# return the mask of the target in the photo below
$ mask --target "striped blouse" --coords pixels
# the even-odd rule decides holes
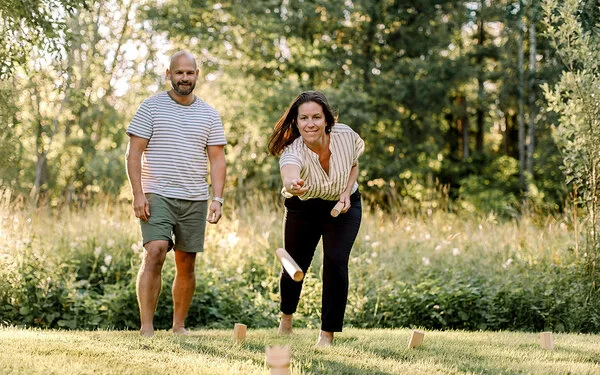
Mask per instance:
[[[165,90],[149,98],[140,105],[127,130],[127,135],[133,135],[150,140],[142,157],[142,185],[145,193],[155,193],[171,198],[190,200],[208,200],[209,192],[207,180],[208,170],[207,146],[227,144],[223,127],[219,113],[212,107],[198,98],[190,105],[182,105],[173,100]]]
[[[309,187],[308,191],[298,198],[302,200],[317,198],[328,200],[339,200],[341,194],[346,188],[352,166],[356,165],[359,157],[364,151],[364,142],[357,133],[345,124],[337,123],[331,129],[329,146],[331,153],[329,164],[329,175],[325,172],[319,161],[319,156],[305,145],[300,136],[284,149],[280,158],[280,168],[288,164],[297,165],[301,169],[300,176],[305,182],[305,186]],[[292,197],[283,187],[282,194],[287,198]],[[350,193],[354,193],[359,187],[356,181]]]

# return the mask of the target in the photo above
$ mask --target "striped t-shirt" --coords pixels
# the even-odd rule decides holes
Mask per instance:
[[[305,186],[309,187],[308,191],[298,198],[304,200],[315,198],[320,198],[326,200],[339,200],[341,194],[346,188],[352,166],[357,164],[359,156],[363,153],[365,145],[360,136],[345,124],[337,123],[331,128],[329,146],[331,153],[329,164],[329,175],[325,172],[319,161],[319,156],[304,144],[302,137],[296,139],[284,149],[280,158],[280,167],[289,164],[297,165],[301,169],[299,177],[305,181]],[[292,196],[283,187],[282,194],[288,198]],[[358,188],[358,183],[355,182],[350,193],[354,193]]]
[[[226,140],[220,115],[214,108],[198,98],[191,105],[182,105],[173,100],[165,90],[149,98],[140,105],[127,130],[127,134],[150,140],[142,156],[142,186],[145,193],[155,193],[166,197],[190,200],[208,200],[209,192],[207,180],[208,170],[207,146],[226,145]]]

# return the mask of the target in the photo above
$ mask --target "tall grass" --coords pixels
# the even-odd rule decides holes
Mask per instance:
[[[350,259],[350,290],[346,321],[348,326],[373,327],[424,326],[434,328],[542,330],[600,332],[600,298],[590,288],[591,282],[580,271],[574,248],[575,236],[567,217],[523,216],[517,219],[501,219],[492,214],[457,214],[439,210],[424,213],[397,205],[388,210],[364,204],[363,222]],[[127,202],[103,201],[81,209],[14,209],[6,202],[2,204],[0,214],[0,234],[4,239],[0,254],[0,300],[9,307],[0,308],[0,321],[10,324],[47,327],[78,328],[137,328],[137,310],[134,285],[142,248],[138,224]],[[191,325],[219,327],[229,326],[233,321],[245,319],[255,326],[268,327],[276,324],[278,307],[277,280],[280,267],[273,251],[282,245],[282,206],[279,197],[261,196],[228,202],[219,225],[208,225],[205,251],[199,258],[197,268],[198,288],[188,321]],[[297,316],[298,325],[310,328],[319,326],[322,254],[319,250],[305,280],[303,295]],[[169,287],[174,271],[171,253],[163,270],[164,284],[156,319],[158,326],[168,326],[171,312]]]

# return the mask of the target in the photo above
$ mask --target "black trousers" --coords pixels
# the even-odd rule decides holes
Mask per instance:
[[[298,264],[302,270],[306,273],[312,261],[319,239],[323,238],[323,282],[322,305],[321,330],[331,332],[341,332],[342,328],[348,293],[348,268],[349,256],[360,227],[362,212],[360,193],[357,191],[351,195],[351,209],[335,218],[330,215],[330,211],[337,202],[318,199],[311,199],[303,201],[296,197],[285,199],[284,236],[284,245],[289,254]],[[296,311],[302,288],[302,282],[295,282],[288,274],[282,270],[280,277],[280,304],[281,312],[291,314]]]

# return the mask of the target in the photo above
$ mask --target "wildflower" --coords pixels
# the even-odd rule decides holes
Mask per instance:
[[[373,249],[377,248],[380,244],[380,242],[378,241],[376,241],[371,244],[371,245]]]
[[[95,247],[94,251],[94,255],[97,259],[99,257],[102,251],[102,247],[98,246],[99,247]]]
[[[452,251],[452,255],[454,256],[458,256],[461,252],[458,248],[453,248]]]
[[[423,257],[422,259],[423,265],[428,266],[430,265],[430,259],[427,257]]]
[[[365,241],[369,241],[370,240],[370,236],[369,235],[365,235],[364,237]]]
[[[514,261],[512,260],[514,259],[510,258],[502,265],[505,269]]]
[[[433,309],[437,309],[436,310],[440,308],[440,306],[436,304],[436,305],[433,306]]]
[[[108,254],[104,257],[104,262],[107,267],[110,266],[112,260],[112,256]]]
[[[239,237],[238,237],[236,232],[230,232],[227,237],[227,241],[230,247],[234,247],[238,244],[239,240]]]
[[[108,269],[106,266],[102,265],[101,267],[100,265],[100,271],[104,274],[106,274]]]

